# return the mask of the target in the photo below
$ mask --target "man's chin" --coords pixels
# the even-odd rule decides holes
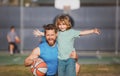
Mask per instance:
[[[54,44],[54,42],[47,43],[51,46],[55,45]]]
[[[55,44],[50,44],[48,45],[53,46]]]
[[[55,43],[55,41],[47,41],[47,43],[51,46],[53,46]]]

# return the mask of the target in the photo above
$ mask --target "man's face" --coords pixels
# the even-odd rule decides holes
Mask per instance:
[[[46,30],[45,36],[47,41],[50,46],[53,46],[55,44],[57,36],[57,33],[55,33],[55,30]]]

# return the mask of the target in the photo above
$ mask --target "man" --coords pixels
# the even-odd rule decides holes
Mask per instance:
[[[9,50],[11,55],[14,55],[12,54],[16,51],[19,52],[17,45],[17,43],[18,42],[20,42],[20,40],[16,32],[15,31],[15,27],[13,26],[10,27],[10,32],[8,32],[7,36],[7,40],[9,44]],[[16,42],[16,41],[17,41],[17,42]]]
[[[41,43],[38,48],[37,46],[35,49],[34,48],[31,54],[26,58],[24,64],[26,65],[24,66],[28,66],[32,65],[35,59],[33,58],[38,58],[39,57],[43,59],[46,63],[48,68],[46,75],[47,76],[55,76],[55,75],[57,71],[58,61],[57,62],[58,58],[57,60],[58,53],[58,50],[56,42],[57,35],[57,31],[56,27],[52,24],[49,24],[45,26],[44,25],[45,33],[46,42]]]
[[[56,29],[55,25],[51,24],[47,24],[49,25],[44,26],[44,31],[45,29],[44,34],[44,35],[46,39],[44,40],[47,40],[43,42],[39,45],[40,46],[35,48],[35,50],[34,48],[31,54],[26,58],[24,64],[26,65],[24,66],[29,66],[33,64],[35,60],[35,58],[38,58],[39,57],[43,59],[46,63],[48,67],[48,70],[46,76],[55,76],[56,72],[57,72],[58,62],[58,47],[56,42],[57,34],[57,27]],[[78,74],[80,67],[80,66],[77,62],[76,66],[77,68],[76,67],[76,71]],[[74,58],[78,58],[73,54],[75,53],[73,53],[72,52],[70,57]]]

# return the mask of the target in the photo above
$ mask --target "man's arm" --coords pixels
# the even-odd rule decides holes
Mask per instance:
[[[78,56],[76,52],[77,51],[72,51],[70,55],[70,58],[72,58],[76,60],[77,61],[78,60]]]
[[[40,54],[40,50],[38,46],[37,48],[33,49],[32,53],[25,59],[24,64],[26,66],[31,66],[33,64],[34,60],[34,58],[38,58]]]
[[[99,35],[100,34],[100,30],[96,28],[94,29],[88,30],[80,31],[80,35],[84,35],[93,34],[94,33]]]

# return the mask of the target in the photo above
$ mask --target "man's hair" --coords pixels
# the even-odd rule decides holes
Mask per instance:
[[[53,24],[46,24],[48,25],[44,25],[43,27],[45,31],[45,35],[46,34],[46,30],[54,30],[55,32],[56,33],[57,33],[57,29],[55,25]]]
[[[67,30],[71,28],[72,27],[70,19],[68,15],[62,15],[58,16],[58,17],[55,22],[56,27],[58,28],[58,25],[63,24],[65,24],[67,26]]]

